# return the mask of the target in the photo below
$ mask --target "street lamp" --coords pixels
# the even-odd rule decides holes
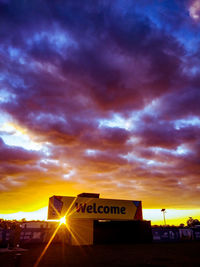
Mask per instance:
[[[161,212],[163,212],[164,225],[166,226],[166,221],[165,217],[166,209],[162,209]]]

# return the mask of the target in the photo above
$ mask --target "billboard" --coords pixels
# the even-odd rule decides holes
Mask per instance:
[[[72,219],[78,219],[109,220],[142,220],[142,208],[141,201],[122,200],[110,199],[98,198],[78,197],[56,196],[52,196],[49,200],[48,215],[48,219],[59,219],[65,216]]]

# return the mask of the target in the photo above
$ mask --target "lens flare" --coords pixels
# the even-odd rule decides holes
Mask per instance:
[[[66,221],[66,217],[65,216],[60,219],[60,224],[67,224]]]

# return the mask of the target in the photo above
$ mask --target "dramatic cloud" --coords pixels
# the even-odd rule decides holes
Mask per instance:
[[[200,4],[198,0],[194,1],[193,1],[189,9],[190,15],[193,19],[198,20],[200,17],[199,15],[200,11]]]
[[[197,1],[133,1],[65,1],[39,1],[5,0],[0,2],[0,138],[0,181],[1,201],[8,203],[2,208],[5,212],[27,209],[36,209],[46,205],[49,196],[56,194],[73,195],[83,191],[98,192],[107,197],[135,199],[143,199],[145,207],[158,208],[162,205],[166,207],[198,207],[200,199],[200,86],[199,71],[200,63],[199,54],[200,40],[197,34],[200,30],[199,13],[200,7]]]

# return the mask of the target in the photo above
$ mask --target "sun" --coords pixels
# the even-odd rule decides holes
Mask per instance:
[[[66,224],[66,217],[65,216],[60,219],[60,224]]]

